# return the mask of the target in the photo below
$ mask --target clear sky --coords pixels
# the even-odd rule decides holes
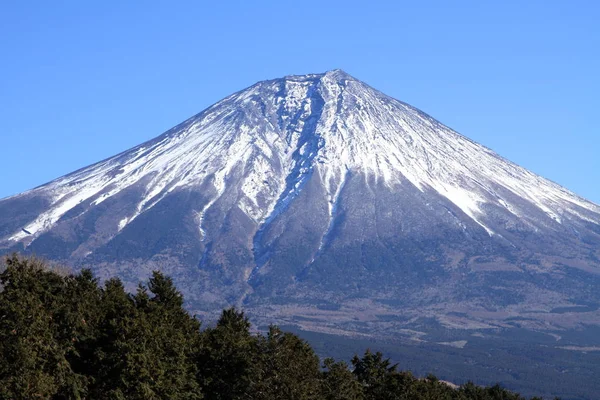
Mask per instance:
[[[0,138],[3,166],[0,172],[0,197],[18,193],[134,146],[157,135],[231,93],[260,80],[340,68],[389,95],[416,106],[457,131],[489,147],[505,157],[600,204],[600,131],[596,122],[600,110],[600,2],[575,0],[435,1],[173,1],[4,1],[0,6]]]

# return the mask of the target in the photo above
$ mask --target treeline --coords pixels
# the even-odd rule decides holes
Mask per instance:
[[[298,337],[272,326],[266,334],[251,334],[250,324],[243,312],[230,309],[224,311],[215,327],[201,330],[200,322],[185,311],[182,298],[171,279],[155,271],[146,286],[140,286],[135,294],[127,293],[119,279],[114,278],[101,285],[88,269],[76,274],[62,274],[47,268],[42,262],[14,255],[6,259],[4,271],[0,275],[0,399],[257,399],[391,400],[396,399],[523,399],[497,386],[484,388],[468,383],[455,390],[432,376],[420,380],[408,372],[400,371],[379,353],[366,352],[362,357],[355,356],[350,364],[332,359],[320,360],[309,344]]]

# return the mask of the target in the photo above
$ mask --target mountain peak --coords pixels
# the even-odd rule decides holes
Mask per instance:
[[[390,98],[338,68],[319,74],[297,75],[263,82],[228,97],[157,138],[119,155],[56,180],[35,190],[48,196],[51,208],[5,238],[10,241],[31,240],[54,226],[70,209],[84,201],[97,205],[135,185],[143,185],[145,195],[133,211],[118,222],[118,232],[173,192],[186,188],[202,186],[215,197],[198,212],[201,216],[230,188],[228,182],[236,175],[241,181],[231,199],[253,222],[260,225],[277,215],[302,191],[305,184],[317,173],[331,208],[335,204],[349,174],[392,188],[410,187],[422,193],[434,192],[444,197],[490,235],[496,233],[484,210],[494,205],[516,216],[527,213],[531,205],[552,221],[551,225],[592,212],[595,216],[586,218],[596,221],[598,207],[496,155],[484,147],[467,139],[411,106]],[[527,206],[512,204],[515,198],[525,199]],[[530,225],[536,230],[538,221]]]
[[[327,71],[323,74],[324,76],[337,81],[346,80],[356,80],[356,79],[342,69],[333,69],[328,71]]]
[[[353,81],[358,81],[358,80],[343,70],[341,69],[333,69],[325,72],[319,73],[313,73],[297,75],[287,75],[280,80],[289,81],[323,81],[334,82],[337,84],[342,84],[346,81],[352,80]],[[270,82],[273,80],[262,81],[265,82]],[[273,81],[277,81],[280,79],[276,79]]]

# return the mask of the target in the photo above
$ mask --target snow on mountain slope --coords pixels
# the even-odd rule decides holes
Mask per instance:
[[[515,164],[463,136],[411,106],[393,99],[337,69],[326,73],[295,76],[261,82],[224,99],[151,141],[21,194],[0,200],[0,254],[14,251],[41,256],[76,268],[91,267],[100,279],[118,275],[132,291],[155,268],[172,277],[194,312],[211,313],[233,304],[246,308],[263,323],[300,324],[311,329],[330,329],[385,337],[434,325],[502,329],[518,324],[524,329],[558,330],[583,324],[600,325],[600,207]],[[561,310],[590,309],[566,319]]]
[[[366,182],[380,182],[397,191],[410,184],[421,191],[435,191],[450,201],[493,236],[495,227],[487,225],[485,206],[491,204],[504,208],[536,229],[574,219],[600,223],[600,207],[579,197],[565,189],[500,157],[488,149],[462,136],[418,110],[383,94],[339,70],[322,73],[261,82],[228,97],[155,139],[130,150],[20,195],[40,195],[48,199],[50,205],[34,219],[3,239],[10,241],[29,243],[55,225],[63,215],[84,201],[91,201],[91,206],[98,205],[132,185],[143,183],[143,192],[133,212],[121,219],[115,229],[116,234],[171,193],[180,189],[208,183],[214,190],[212,197],[196,214],[199,233],[205,237],[204,215],[223,194],[232,176],[239,174],[237,207],[260,226],[278,216],[299,193],[312,173],[319,174],[327,196],[330,219],[349,171],[363,173]],[[542,211],[548,220],[527,220],[530,205]]]

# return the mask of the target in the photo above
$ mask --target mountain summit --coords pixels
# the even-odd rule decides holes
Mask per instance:
[[[151,141],[29,191],[0,201],[0,248],[4,252],[17,251],[33,253],[77,267],[91,266],[101,278],[118,274],[132,287],[158,267],[174,277],[195,312],[211,312],[229,304],[242,305],[256,315],[296,323],[310,329],[314,323],[345,332],[390,333],[410,329],[416,318],[428,318],[443,326],[469,329],[508,327],[510,318],[524,318],[523,328],[561,329],[580,325],[580,319],[561,319],[552,309],[600,303],[600,296],[593,286],[600,273],[600,207],[513,163],[461,135],[417,109],[380,92],[340,70],[326,72],[264,81],[231,95]],[[600,315],[592,307],[587,322],[600,322]]]

